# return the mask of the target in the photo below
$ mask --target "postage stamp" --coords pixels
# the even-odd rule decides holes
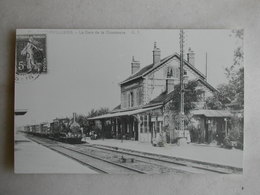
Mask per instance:
[[[46,46],[46,35],[44,34],[31,34],[27,35],[17,35],[16,38],[16,64],[15,68],[16,68],[15,72],[16,76],[15,78],[16,82],[27,81],[33,80],[39,77],[39,75],[43,73],[47,73],[47,67]]]

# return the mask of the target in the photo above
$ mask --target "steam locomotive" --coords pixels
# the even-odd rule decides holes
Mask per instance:
[[[77,114],[73,113],[73,118],[72,120],[68,118],[57,118],[52,121],[54,122],[48,123],[43,123],[35,125],[30,125],[24,126],[24,132],[32,135],[45,137],[56,140],[64,142],[73,143],[80,143],[82,139],[83,135],[83,133],[80,127],[80,126],[76,121],[76,115]]]

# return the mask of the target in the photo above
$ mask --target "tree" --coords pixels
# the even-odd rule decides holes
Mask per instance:
[[[234,30],[232,31],[233,35],[236,39],[238,45],[236,49],[234,51],[234,63],[229,67],[225,69],[226,73],[226,75],[229,81],[227,85],[231,89],[232,93],[232,94],[228,96],[230,97],[231,101],[237,103],[239,108],[242,109],[244,108],[244,68],[243,63],[244,59],[243,44],[244,31],[242,30]]]
[[[190,119],[189,117],[190,111],[196,107],[197,102],[201,101],[201,95],[203,91],[197,88],[198,86],[198,81],[194,80],[193,81],[189,81],[185,86],[184,105],[184,110],[185,114],[184,118],[185,126],[186,126],[190,123]],[[172,93],[172,102],[170,102],[169,107],[169,109],[173,111],[173,115],[174,123],[176,128],[179,128],[181,118],[180,111],[180,100],[181,102],[180,95],[180,84],[179,84],[177,85],[176,85],[174,90]]]
[[[234,89],[234,87],[228,84],[220,84],[217,88],[218,91],[213,94],[213,96],[208,97],[206,100],[206,107],[209,109],[216,110],[221,109],[225,109],[226,107],[225,105],[229,103],[230,103],[234,96],[235,96],[236,92]]]
[[[84,133],[88,134],[91,128],[92,124],[91,125],[88,119],[89,118],[101,115],[106,114],[109,112],[109,109],[104,107],[101,108],[96,110],[97,109],[91,109],[91,110],[87,115],[83,115],[81,114],[76,116],[76,120],[83,129]]]
[[[101,107],[101,108],[97,110],[93,109],[91,109],[91,110],[88,114],[87,118],[89,118],[102,115],[105,114],[107,114],[109,112],[109,108],[103,107]]]
[[[86,122],[87,121],[86,125],[87,123],[86,128],[86,132],[88,133],[92,130],[96,131],[97,133],[99,132],[100,134],[100,130],[97,126],[96,127],[94,123],[89,121],[88,118],[90,118],[102,115],[109,113],[109,108],[104,107],[100,107],[102,108],[95,110],[97,109],[91,109],[91,110],[85,118]]]
[[[243,61],[244,57],[243,48],[243,38],[244,34],[243,30],[234,30],[231,35],[236,39],[237,47],[234,51],[234,55],[233,64],[225,69],[226,76],[229,83],[220,85],[217,89],[218,89],[219,93],[214,95],[211,99],[207,99],[207,106],[212,109],[225,108],[225,105],[230,106],[234,109],[239,110],[244,110],[244,72]],[[231,128],[228,136],[224,140],[224,145],[229,147],[231,142],[229,141],[237,141],[238,148],[243,149],[243,114],[240,112],[236,112],[236,114],[231,118],[230,122]]]
[[[225,68],[225,73],[228,80],[228,84],[222,84],[217,87],[218,93],[215,93],[213,97],[208,98],[206,102],[207,103],[207,107],[211,109],[221,109],[225,108],[225,105],[231,103],[236,104],[238,109],[243,109],[244,107],[244,72],[243,61],[244,57],[243,46],[243,38],[244,34],[243,30],[233,30],[231,36],[234,36],[236,39],[237,47],[234,51],[234,55],[233,64],[230,66]]]
[[[184,105],[184,111],[186,115],[189,114],[190,110],[194,109],[196,106],[196,102],[200,101],[200,96],[202,92],[200,89],[197,89],[198,85],[198,82],[195,80],[191,81],[189,81],[185,86]],[[170,109],[174,111],[178,114],[180,111],[180,84],[179,84],[177,85],[176,85],[172,95],[172,98],[173,100],[170,105]]]
[[[87,118],[89,118],[94,117],[98,115],[97,112],[98,111],[94,109],[90,109],[92,110],[88,113]]]
[[[76,119],[80,126],[83,127],[84,130],[88,125],[87,116],[83,115],[77,115]]]
[[[207,98],[206,101],[206,105],[207,109],[217,110],[222,109],[224,108],[224,104],[223,103],[220,99],[220,97],[218,93],[214,93],[214,95]]]

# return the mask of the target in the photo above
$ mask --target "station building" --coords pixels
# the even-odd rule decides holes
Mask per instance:
[[[170,104],[172,100],[175,86],[180,83],[180,55],[176,53],[161,59],[161,52],[155,42],[152,56],[153,60],[152,64],[145,66],[141,69],[140,62],[133,58],[131,64],[131,75],[120,83],[121,93],[121,101],[119,105],[107,114],[91,118],[89,120],[99,121],[104,131],[108,132],[113,138],[137,140],[143,142],[151,142],[159,134],[163,134],[164,138],[167,143],[173,143],[178,136],[177,125],[173,117],[173,112],[170,108]],[[206,98],[218,92],[213,86],[208,83],[205,75],[196,68],[195,63],[195,54],[190,48],[184,60],[184,77],[186,81],[192,80],[198,82],[197,90],[201,90],[200,101],[196,103],[196,109],[191,112],[193,116],[194,125],[199,129],[201,142],[212,142],[212,138],[213,132],[225,133],[227,126],[226,122],[231,115],[227,110],[206,110],[205,103]]]

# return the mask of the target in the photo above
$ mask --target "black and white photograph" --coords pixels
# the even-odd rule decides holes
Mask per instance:
[[[69,173],[92,174],[171,174],[176,175],[205,174],[222,175],[220,174],[243,175],[244,124],[244,29],[103,29],[61,30],[51,29],[16,29],[15,75],[14,157],[15,173]]]

